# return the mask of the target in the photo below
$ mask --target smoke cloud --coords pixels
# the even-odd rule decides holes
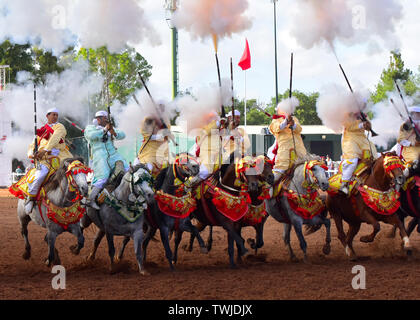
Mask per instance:
[[[160,37],[149,23],[144,11],[139,4],[140,0],[90,0],[86,1],[78,0],[0,0],[0,42],[9,39],[14,43],[24,44],[28,42],[47,50],[51,50],[57,55],[69,46],[75,46],[80,45],[85,47],[96,48],[106,45],[111,52],[119,52],[128,44],[137,45],[146,39],[153,45],[160,45]]]
[[[397,24],[402,18],[402,5],[396,0],[389,0],[381,1],[379,6],[378,1],[366,0],[297,0],[296,14],[291,34],[303,48],[309,49],[326,41],[332,46],[336,42],[340,42],[347,45],[352,45],[364,42],[369,42],[369,51],[373,52],[382,47],[389,49],[395,49],[398,45],[398,41],[394,33]]]
[[[252,23],[250,19],[242,14],[248,9],[248,0],[203,0],[199,1],[193,0],[183,0],[179,9],[174,13],[173,20],[176,27],[180,29],[185,29],[190,32],[194,39],[200,38],[203,39],[216,35],[221,38],[233,36],[232,34],[243,31],[251,27]]]

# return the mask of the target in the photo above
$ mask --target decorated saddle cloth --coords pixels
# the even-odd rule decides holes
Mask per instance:
[[[132,203],[125,203],[116,198],[114,194],[109,192],[105,188],[98,197],[98,203],[105,203],[112,208],[128,222],[133,223],[137,221],[143,215],[145,210],[148,208],[146,200],[144,198],[140,201],[136,200],[136,202]]]
[[[33,183],[35,179],[36,168],[33,168],[26,173],[19,181],[13,184],[9,188],[9,192],[20,199],[24,199],[28,196],[34,196],[29,193],[28,188],[29,190],[29,184]],[[48,181],[52,174],[58,170],[60,164],[58,157],[51,157],[48,161],[49,166],[50,170],[43,183],[43,186]],[[37,198],[38,200],[44,189],[41,187],[38,193]]]
[[[370,167],[368,163],[365,161],[359,161],[359,162],[355,170],[354,170],[352,179],[349,182],[349,195],[353,194],[353,193],[356,189],[354,188],[355,184],[356,186],[357,180],[364,180],[365,176],[364,174],[366,173],[368,168]],[[336,174],[329,178],[329,188],[327,192],[331,194],[337,194],[342,184],[342,167],[343,161],[339,166],[338,170],[337,174]]]
[[[44,187],[42,186],[36,198],[38,208],[42,219],[45,224],[45,219],[43,215],[41,205],[45,206],[47,209],[47,218],[51,220],[62,227],[66,230],[70,224],[78,223],[85,213],[86,209],[81,204],[79,195],[73,200],[74,204],[69,207],[62,208],[55,205],[46,197],[46,193]],[[9,188],[9,192],[21,199],[25,199],[25,196],[29,195],[28,190],[28,185],[34,178],[36,168],[30,170],[27,174]],[[56,172],[59,167],[59,163],[58,158],[55,157],[49,160],[50,164],[50,171],[47,176],[44,183],[45,184],[54,172]],[[67,172],[74,172],[78,170],[86,171],[86,167],[79,161],[74,161],[69,167]],[[71,175],[68,175],[67,179],[73,179]],[[69,189],[73,188],[70,184]]]

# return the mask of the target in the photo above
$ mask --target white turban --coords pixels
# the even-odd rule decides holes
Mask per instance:
[[[96,111],[95,118],[98,117],[102,117],[100,116],[104,117],[108,117],[108,115],[107,111],[101,110],[97,112]]]
[[[408,109],[410,113],[417,112],[419,112],[420,114],[420,106],[411,106],[413,107],[409,107]]]
[[[235,109],[234,112],[235,116],[241,116],[241,114],[239,110]],[[230,111],[227,115],[227,117],[232,117],[232,111]]]
[[[50,114],[48,113],[54,113],[52,112],[56,113],[59,113],[59,110],[56,108],[51,108],[47,110],[46,115]]]

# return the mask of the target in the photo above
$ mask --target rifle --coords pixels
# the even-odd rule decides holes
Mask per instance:
[[[412,119],[412,118],[408,110],[408,108],[406,104],[399,86],[395,79],[394,78],[394,82],[398,91],[402,101],[409,120],[411,125],[414,129],[417,139],[420,140],[420,134],[418,129],[416,125]]]
[[[354,92],[347,77],[341,64],[340,62],[339,65],[339,66],[344,76],[348,86],[352,94],[354,94]],[[359,105],[360,116],[362,121],[364,122],[368,121],[365,114],[362,111]],[[372,137],[378,136],[378,134],[371,129],[370,131],[372,135]],[[356,101],[357,103],[357,100]]]
[[[232,58],[230,58],[230,64],[231,78],[231,82],[232,98],[232,125],[233,125],[235,117],[235,110],[234,103],[233,86],[233,69]],[[232,127],[233,129],[233,126]]]
[[[217,52],[216,51],[215,56],[217,69],[218,77],[219,87],[221,90],[221,79],[219,63]],[[223,103],[221,105],[221,118],[224,119],[226,118],[226,114],[225,109]]]
[[[142,77],[140,72],[138,72],[138,74],[145,89],[148,94],[148,95],[151,100],[157,114],[161,123],[162,123],[163,129],[167,129],[168,131],[168,138],[172,141],[175,146],[178,146],[178,144],[175,140],[174,136],[173,135],[169,130],[169,129],[162,116],[161,113],[154,100],[144,80]]]
[[[34,81],[34,148],[33,153],[34,157],[33,159],[35,168],[36,166],[37,168],[36,159],[36,154],[38,151],[37,131],[37,115],[36,96],[36,85]]]
[[[105,67],[106,87],[106,101],[108,116],[108,123],[112,126],[114,126],[113,119],[112,121],[111,114],[110,106],[109,91],[109,84],[108,71],[108,67],[107,56],[105,56]],[[102,138],[103,142],[106,142],[108,138],[108,130],[105,132],[104,133]],[[115,139],[114,138],[111,134],[111,140]]]

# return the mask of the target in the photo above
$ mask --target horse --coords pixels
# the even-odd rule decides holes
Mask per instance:
[[[265,198],[269,196],[268,194],[270,185],[273,185],[274,181],[274,175],[272,171],[272,162],[265,154],[262,162],[261,160],[258,170],[255,168],[248,168],[248,175],[253,174],[257,176],[259,181],[257,190],[248,192],[251,200],[247,214],[239,220],[239,226],[235,227],[239,235],[241,235],[241,228],[252,226],[256,232],[256,238],[254,239],[249,238],[247,241],[251,248],[255,250],[255,254],[257,254],[257,250],[264,246],[263,233],[264,224],[268,217],[265,210]],[[211,250],[213,238],[212,237],[213,226],[209,225],[209,234],[206,246],[209,252]],[[192,251],[195,238],[191,233],[189,244],[185,249],[190,252]],[[195,225],[200,233],[208,226],[198,220]],[[241,263],[240,248],[241,247],[237,246],[238,253],[237,258],[237,262]]]
[[[155,191],[155,197],[147,211],[146,217],[149,229],[144,241],[143,251],[144,261],[146,260],[146,255],[148,243],[154,236],[159,228],[161,240],[165,250],[165,254],[171,271],[175,270],[174,265],[177,261],[177,249],[173,254],[170,247],[169,240],[169,234],[176,229],[193,233],[198,239],[202,253],[208,253],[204,243],[196,228],[192,224],[189,215],[194,210],[196,203],[191,191],[193,186],[191,181],[199,172],[199,165],[196,159],[186,153],[181,153],[176,156],[174,162],[160,172],[156,179],[154,187]],[[121,259],[127,242],[125,238],[119,256]]]
[[[380,226],[379,221],[395,226],[400,230],[400,234],[403,241],[403,247],[409,257],[412,252],[411,244],[405,229],[397,214],[397,210],[400,204],[398,189],[405,183],[405,177],[403,172],[404,166],[400,159],[393,152],[384,153],[372,163],[363,181],[363,177],[358,178],[353,189],[349,196],[329,190],[326,201],[327,207],[336,224],[339,239],[344,247],[347,255],[351,260],[358,260],[352,244],[354,238],[360,229],[361,223],[367,223],[373,225],[373,232],[369,235],[361,236],[360,241],[366,243],[373,242],[377,233],[380,231]],[[349,229],[346,236],[343,229],[343,220],[348,223]]]
[[[251,201],[248,193],[258,193],[260,175],[256,175],[255,168],[250,168],[242,161],[242,167],[236,163],[231,155],[229,163],[222,165],[219,171],[217,171],[200,185],[201,195],[200,199],[197,203],[197,207],[192,215],[200,222],[202,226],[221,226],[227,231],[228,237],[228,247],[229,261],[231,268],[237,268],[234,259],[234,243],[236,243],[238,251],[238,259],[248,254],[248,250],[244,245],[244,240],[240,235],[240,230],[242,227],[240,219],[248,212],[248,207]],[[183,234],[179,232],[175,240],[177,247]],[[262,247],[262,236],[260,243]],[[207,192],[203,191],[208,187]]]
[[[290,244],[290,234],[292,225],[299,239],[300,247],[304,254],[303,262],[308,263],[309,261],[307,255],[307,244],[302,231],[302,225],[307,225],[316,227],[324,225],[326,230],[326,237],[322,252],[326,255],[330,253],[330,244],[331,240],[330,229],[330,221],[327,217],[327,212],[325,206],[318,194],[319,187],[323,191],[327,190],[329,186],[328,180],[326,174],[327,168],[320,160],[320,158],[313,155],[308,155],[303,159],[298,160],[285,174],[285,180],[281,179],[276,185],[278,192],[271,198],[266,200],[266,207],[269,215],[279,222],[284,223],[283,239],[288,249],[289,255],[291,261],[298,261]]]
[[[152,175],[144,164],[138,164],[127,171],[122,178],[117,188],[111,193],[106,193],[104,202],[100,205],[100,211],[90,207],[87,212],[87,216],[81,220],[81,226],[85,229],[93,222],[99,229],[95,237],[92,252],[88,255],[88,260],[94,260],[98,246],[105,235],[108,243],[108,252],[111,264],[110,269],[111,274],[115,273],[115,263],[114,259],[115,253],[114,240],[114,236],[124,236],[125,245],[131,237],[134,242],[134,250],[140,274],[145,275],[150,274],[144,269],[143,258],[143,252],[145,212],[154,200],[154,192],[152,188]]]
[[[45,264],[49,267],[61,264],[58,252],[55,248],[55,243],[57,236],[66,231],[70,232],[77,237],[77,245],[70,247],[71,252],[77,256],[84,245],[84,237],[78,222],[86,210],[81,207],[79,199],[88,196],[88,185],[86,176],[91,170],[83,165],[83,158],[67,158],[61,164],[57,171],[55,171],[44,185],[43,188],[45,196],[39,198],[31,213],[27,214],[24,208],[25,200],[21,198],[18,202],[17,211],[18,219],[21,226],[21,233],[25,242],[25,250],[22,257],[27,261],[31,256],[31,247],[28,238],[28,225],[31,220],[42,227],[47,229],[47,233],[44,239],[48,244],[48,256],[45,260]]]
[[[404,221],[406,217],[412,217],[406,229],[408,237],[417,226],[417,232],[420,233],[420,171],[419,160],[415,160],[410,167],[406,169],[404,173],[407,178],[408,179],[413,181],[409,182],[406,187],[401,190],[400,199],[401,206],[398,210],[398,215],[404,226]],[[396,227],[394,226],[389,236],[393,238],[396,232]]]

